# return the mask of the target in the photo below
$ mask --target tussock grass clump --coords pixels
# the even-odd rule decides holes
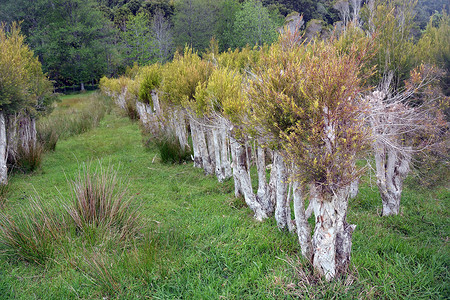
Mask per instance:
[[[10,215],[0,212],[0,243],[5,249],[8,254],[17,256],[27,261],[42,264],[48,259],[52,258],[57,245],[63,238],[67,229],[67,224],[63,215],[59,215],[54,211],[43,205],[40,200],[30,199],[29,208],[20,207],[16,215]]]
[[[53,124],[48,121],[37,122],[37,136],[38,140],[42,145],[44,150],[47,151],[55,151],[57,142],[58,142],[60,133],[59,132],[59,131]]]
[[[43,155],[44,149],[39,142],[34,142],[36,143],[31,143],[26,147],[20,144],[19,145],[17,150],[17,154],[15,163],[15,167],[22,171],[26,173],[35,171],[40,167],[43,159]]]
[[[72,205],[67,207],[67,211],[79,230],[86,233],[92,232],[92,230],[100,230],[100,233],[108,233],[117,234],[120,241],[128,240],[131,237],[136,236],[140,228],[139,220],[140,216],[136,208],[132,204],[132,199],[127,194],[127,188],[126,184],[118,179],[117,175],[117,171],[110,166],[105,169],[100,167],[92,171],[90,166],[85,166],[79,173],[78,178],[71,183],[72,189]]]
[[[159,151],[161,158],[162,163],[181,163],[190,160],[191,151],[188,149],[182,149],[182,148],[177,138],[172,134],[167,134],[154,141]]]
[[[127,117],[128,115],[128,118],[134,121],[139,119],[139,116],[136,105],[136,100],[131,97],[126,97],[125,102],[125,112]]]

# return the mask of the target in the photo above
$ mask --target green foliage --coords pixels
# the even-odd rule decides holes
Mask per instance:
[[[42,72],[41,64],[30,49],[24,42],[24,37],[20,32],[20,28],[18,24],[14,22],[9,29],[2,23],[0,27],[0,107],[2,111],[11,114],[23,109],[32,110],[38,108],[42,110],[49,106],[53,88],[51,83]]]
[[[150,24],[149,15],[142,13],[140,13],[135,16],[130,17],[126,24],[126,30],[122,34],[125,45],[124,50],[126,59],[130,62],[136,62],[140,65],[146,65],[155,62],[155,43],[150,30]]]
[[[277,27],[281,25],[276,23],[270,16],[268,9],[262,5],[261,1],[249,0],[244,3],[240,11],[236,12],[233,31],[234,47],[243,47],[247,45],[253,46],[257,45],[261,46],[264,44],[270,44],[276,40],[278,35]]]
[[[367,131],[360,117],[362,112],[358,94],[362,89],[362,81],[364,76],[361,72],[361,59],[363,55],[358,47],[350,47],[349,51],[342,53],[333,41],[312,43],[307,46],[292,45],[281,40],[279,44],[272,46],[268,55],[261,58],[261,66],[256,68],[249,91],[249,98],[252,115],[252,124],[263,129],[260,135],[269,140],[273,147],[282,148],[298,169],[298,179],[308,183],[313,182],[331,190],[348,184],[355,176],[355,170],[352,166],[355,154],[364,149],[368,144]]]
[[[182,105],[185,107],[190,107],[199,114],[204,113],[205,107],[200,102],[198,107],[195,98],[197,86],[206,84],[209,77],[213,70],[213,64],[204,60],[203,60],[190,48],[186,48],[183,55],[177,54],[172,62],[166,64],[163,70],[162,96],[162,100],[168,103],[176,105]]]
[[[214,70],[210,77],[204,94],[206,105],[208,105],[208,110],[218,113],[224,116],[234,124],[241,124],[242,122],[241,118],[244,116],[248,106],[245,95],[243,91],[243,76],[237,71],[230,70],[226,68],[221,68]]]
[[[419,64],[423,62],[436,65],[444,70],[446,74],[442,81],[443,87],[443,91],[446,96],[450,95],[450,21],[450,17],[445,11],[441,17],[435,16],[431,17],[424,33],[416,45],[416,58]],[[433,24],[437,21],[437,26]]]
[[[153,110],[153,103],[151,95],[152,91],[158,88],[162,81],[161,67],[157,64],[153,64],[153,65],[146,67],[141,68],[139,72],[138,79],[135,79],[140,82],[139,91],[139,100],[145,103],[150,104]]]
[[[375,37],[377,52],[376,56],[372,60],[371,65],[376,67],[377,72],[370,83],[374,84],[378,84],[384,76],[392,71],[394,76],[393,83],[395,89],[401,88],[404,82],[409,76],[411,70],[415,67],[414,60],[414,47],[412,31],[414,27],[414,7],[418,1],[401,0],[403,1],[377,0],[372,11],[367,4],[361,11],[361,15],[365,25],[364,29]]]
[[[104,16],[96,7],[96,3],[92,0],[59,0],[53,1],[43,0],[38,2],[41,10],[40,17],[36,19],[33,34],[30,38],[30,44],[34,46],[36,52],[44,63],[43,67],[51,79],[55,80],[60,85],[68,85],[79,84],[96,81],[105,73],[113,72],[117,67],[118,60],[116,51],[113,45],[114,41],[112,28]]]
[[[216,34],[216,24],[219,16],[217,15],[218,9],[217,1],[207,0],[179,0],[175,2],[175,14],[173,17],[175,41],[177,45],[182,47],[186,45],[200,52],[207,48],[210,40]]]

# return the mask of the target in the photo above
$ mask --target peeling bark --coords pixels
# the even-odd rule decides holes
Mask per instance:
[[[337,275],[345,273],[348,267],[350,261],[351,247],[352,243],[351,238],[356,225],[351,225],[346,222],[346,217],[348,205],[349,191],[349,186],[336,191],[332,194],[320,192],[320,188],[316,188],[319,192],[317,201],[313,201],[314,207],[314,214],[316,219],[316,223],[313,238],[313,266],[328,280],[334,279]]]
[[[210,159],[211,163],[211,166],[213,170],[212,174],[214,174],[216,170],[216,166],[215,147],[213,139],[214,139],[213,136],[212,130],[210,128],[203,126],[205,127],[203,127],[206,134],[207,146],[208,151],[208,155]]]
[[[207,175],[211,175],[214,174],[214,170],[210,155],[209,154],[206,139],[205,129],[203,125],[198,122],[197,121],[196,128],[197,134],[197,138],[199,153],[201,158],[202,164],[204,170]]]
[[[288,189],[288,177],[285,163],[283,158],[278,151],[274,151],[274,160],[273,164],[276,165],[276,194],[275,217],[278,228],[282,230],[287,228],[290,232],[294,230],[291,220],[290,200],[287,195]]]
[[[7,144],[6,127],[6,123],[5,116],[3,111],[0,111],[0,184],[5,185],[8,183],[7,172]]]
[[[267,182],[266,170],[265,149],[258,144],[256,146],[256,160],[255,158],[256,163],[258,178],[258,187],[257,196],[258,200],[261,204],[266,214],[271,215],[273,212],[273,203],[271,197],[271,192],[269,184]]]
[[[401,152],[395,149],[389,149],[384,145],[377,143],[375,150],[376,174],[378,187],[381,195],[383,207],[382,215],[385,216],[394,215],[398,215],[400,207],[400,203],[403,186],[403,182],[409,171],[409,166],[411,159],[411,154],[407,151]]]
[[[311,229],[306,216],[304,205],[304,199],[302,189],[300,183],[297,181],[293,181],[293,194],[294,210],[297,233],[299,241],[301,248],[302,255],[309,260],[311,260],[312,254]]]
[[[200,150],[199,147],[198,135],[199,135],[197,122],[191,116],[189,120],[190,124],[191,136],[192,137],[194,161],[194,167],[201,168],[203,167],[203,163]]]
[[[254,216],[259,222],[268,217],[261,205],[258,201],[256,196],[253,191],[251,183],[251,179],[249,171],[248,158],[247,159],[248,153],[246,147],[231,137],[231,147],[233,148],[234,154],[236,161],[236,165],[234,165],[233,171],[234,179],[240,183],[238,185],[244,197],[246,203],[249,207],[254,213]]]

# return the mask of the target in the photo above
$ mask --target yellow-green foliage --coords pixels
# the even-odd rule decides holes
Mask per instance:
[[[414,46],[412,32],[414,25],[414,13],[413,11],[417,1],[403,0],[396,1],[392,0],[376,0],[373,12],[366,5],[361,13],[367,30],[375,37],[377,53],[372,60],[372,65],[377,67],[377,73],[374,77],[373,84],[378,84],[380,80],[386,72],[390,71],[394,72],[394,80],[395,87],[400,87],[404,80],[408,78],[410,72],[414,67]]]
[[[440,19],[437,27],[432,24],[435,20],[435,16],[432,17],[424,33],[416,46],[416,53],[419,63],[422,62],[431,63],[444,68],[450,68],[450,17],[445,11]]]
[[[362,81],[360,53],[358,47],[349,47],[348,52],[342,52],[333,41],[317,42],[304,46],[294,46],[285,50],[280,44],[272,46],[268,55],[261,58],[261,66],[255,69],[255,76],[252,80],[249,90],[249,95],[253,116],[252,120],[255,127],[265,129],[260,133],[265,137],[272,136],[272,146],[284,149],[292,161],[298,168],[299,179],[308,182],[314,182],[326,188],[333,188],[345,185],[354,177],[352,162],[355,154],[366,146],[366,130],[360,116],[361,112],[358,94],[361,90]],[[328,137],[326,122],[333,128],[333,139]],[[328,138],[332,148],[327,150],[326,144]]]
[[[53,91],[53,86],[43,73],[41,65],[38,59],[30,49],[24,42],[24,37],[20,32],[20,26],[13,22],[8,32],[5,24],[0,24],[0,109],[8,113],[12,113],[24,108],[29,110],[36,108],[43,109],[46,104],[44,98],[50,96]]]
[[[111,79],[104,76],[100,80],[100,88],[103,93],[110,94],[119,94],[121,91],[121,87],[120,83],[118,79],[112,78]]]
[[[162,73],[161,66],[157,64],[154,64],[149,66],[143,67],[139,70],[135,80],[139,82],[139,87],[138,96],[140,101],[150,104],[153,108],[153,104],[151,96],[151,92],[159,87],[162,81]]]
[[[208,79],[213,70],[213,66],[211,62],[203,60],[189,48],[185,48],[184,55],[176,55],[174,59],[171,63],[166,64],[163,70],[162,99],[164,102],[174,105],[181,105],[192,108],[196,111],[195,105],[196,107],[195,97],[197,86],[205,83]]]
[[[254,48],[246,47],[239,50],[238,48],[233,51],[230,49],[226,52],[221,53],[218,57],[217,60],[219,66],[224,67],[231,69],[239,70],[241,72],[254,66],[259,62],[261,54],[267,52],[268,49],[266,45],[264,48],[260,49],[255,46]]]
[[[243,92],[243,76],[237,71],[231,70],[227,68],[220,68],[213,71],[209,79],[205,94],[209,108],[210,109],[223,115],[234,123],[240,123],[242,115],[246,113],[248,106],[247,98]]]

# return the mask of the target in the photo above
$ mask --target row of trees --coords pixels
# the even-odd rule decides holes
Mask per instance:
[[[449,100],[438,93],[436,68],[424,63],[432,63],[429,57],[420,54],[424,45],[437,49],[438,57],[448,55],[448,46],[439,46],[443,39],[448,41],[449,17],[444,13],[437,26],[431,21],[425,34],[418,43],[413,43],[411,35],[407,31],[406,7],[393,2],[371,3],[361,9],[367,14],[357,23],[351,23],[341,32],[325,40],[314,38],[306,42],[298,27],[294,32],[287,29],[278,42],[269,47],[243,49],[219,54],[217,43],[212,42],[209,50],[202,58],[188,48],[181,54],[177,54],[172,62],[141,68],[129,78],[102,79],[101,86],[103,91],[114,98],[121,107],[126,108],[135,103],[144,127],[152,133],[171,132],[175,135],[181,148],[193,147],[194,166],[203,168],[206,174],[215,174],[220,182],[233,176],[236,196],[242,195],[257,220],[261,221],[274,214],[278,228],[297,232],[302,253],[323,276],[330,279],[345,273],[350,261],[351,237],[356,225],[348,224],[346,218],[349,198],[357,193],[357,181],[363,170],[357,167],[356,160],[372,155],[383,206],[383,215],[398,214],[403,181],[410,168],[411,157],[415,150],[422,150],[447,133],[445,120],[438,99]],[[252,165],[256,166],[258,189],[253,189],[250,170]],[[291,200],[293,204],[295,219],[291,220]],[[400,49],[406,45],[412,47],[401,53]],[[314,228],[307,220],[313,215]],[[400,32],[395,40],[386,38]],[[192,139],[192,146],[188,142],[189,132]],[[402,29],[393,32],[393,26]],[[438,62],[438,67],[446,67]],[[270,167],[270,175],[265,171]]]
[[[16,22],[10,25],[0,24],[0,184],[7,185],[7,175],[8,171],[7,164],[13,165],[21,155],[26,155],[36,147],[36,117],[46,111],[53,100],[53,85],[42,72],[42,67],[36,56],[24,42],[24,36],[20,34],[20,28]]]
[[[201,53],[208,47],[209,40],[214,36],[218,42],[220,53],[230,48],[269,44],[277,39],[277,28],[283,25],[283,20],[294,12],[303,15],[304,26],[315,32],[329,32],[340,18],[345,23],[358,13],[362,1],[300,0],[284,0],[280,1],[268,0],[222,0],[218,1],[206,0],[83,0],[5,0],[0,2],[0,21],[22,21],[22,28],[27,38],[27,42],[39,57],[44,71],[59,85],[82,85],[89,83],[96,83],[102,75],[114,76],[125,72],[126,67],[136,63],[143,65],[170,60],[177,48],[182,49],[187,44]],[[419,18],[426,17],[436,9],[440,10],[446,2],[421,0],[416,8]]]

